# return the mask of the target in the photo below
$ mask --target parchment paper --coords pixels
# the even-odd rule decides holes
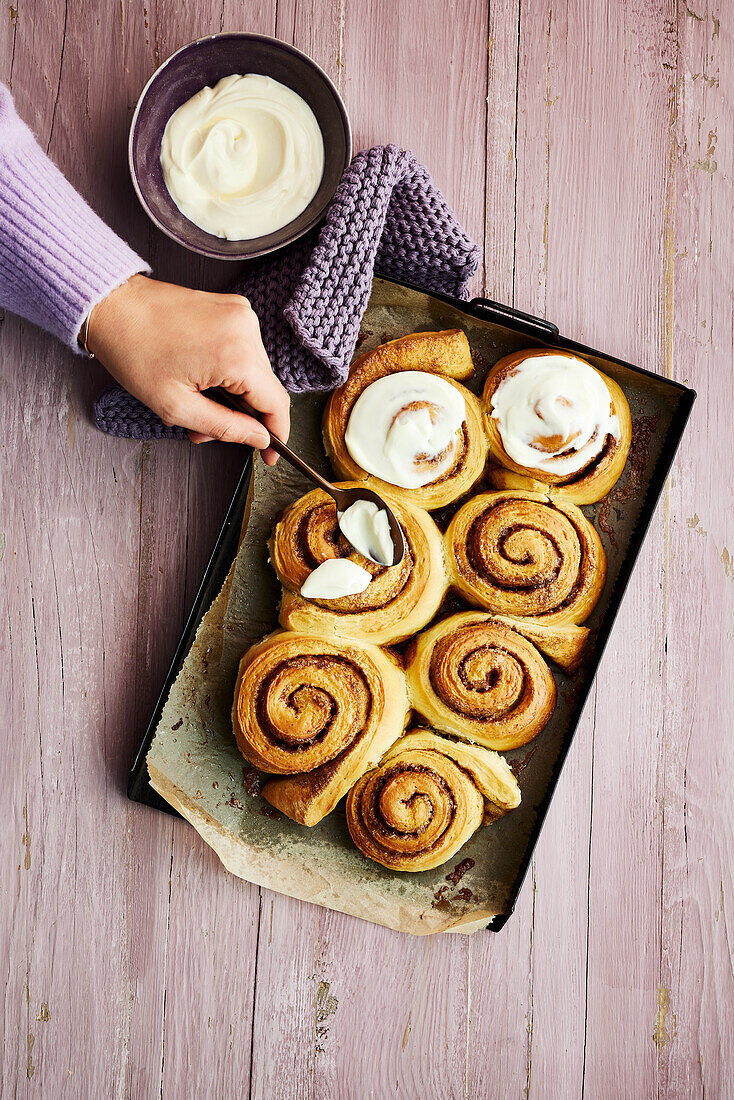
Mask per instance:
[[[246,648],[276,627],[279,586],[267,559],[266,542],[279,511],[311,487],[282,460],[272,469],[256,461],[250,513],[236,560],[222,590],[201,623],[196,639],[170,694],[147,759],[151,784],[186,818],[217,853],[229,872],[254,883],[409,933],[472,932],[508,910],[527,847],[532,844],[537,812],[552,789],[559,758],[567,747],[580,715],[578,700],[587,679],[583,669],[570,679],[552,665],[559,691],[557,708],[546,730],[528,746],[507,755],[518,777],[523,799],[520,807],[489,827],[481,828],[450,864],[419,874],[392,872],[366,859],[351,842],[341,805],[315,828],[301,827],[270,807],[258,794],[258,775],[239,754],[233,737],[230,714],[239,658]],[[593,363],[620,382],[633,410],[633,445],[624,474],[605,503],[584,509],[600,530],[608,557],[609,575],[603,597],[588,625],[593,628],[586,660],[592,656],[598,635],[606,633],[604,619],[628,542],[639,517],[650,475],[663,447],[678,397],[664,381],[648,378],[605,359],[592,357]],[[490,322],[478,321],[427,295],[376,279],[360,336],[360,351],[409,332],[461,326],[469,337],[478,377],[469,386],[478,393],[490,366],[505,353],[539,343]],[[294,399],[291,445],[326,476],[331,474],[321,446],[320,422],[325,396],[309,395]],[[455,507],[436,518],[444,527]],[[464,606],[452,596],[451,611]]]

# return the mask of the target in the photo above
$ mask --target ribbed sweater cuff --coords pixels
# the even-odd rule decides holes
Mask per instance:
[[[92,307],[135,273],[151,271],[148,265],[96,215],[39,147],[28,129],[18,120],[14,137],[0,154],[0,305],[54,334],[71,348],[78,351],[77,337],[84,319]]]

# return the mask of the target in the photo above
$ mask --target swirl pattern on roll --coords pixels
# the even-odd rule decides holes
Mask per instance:
[[[479,479],[485,468],[488,446],[481,405],[477,398],[456,380],[469,378],[474,372],[467,336],[459,329],[442,332],[415,333],[384,344],[356,359],[352,364],[347,381],[331,395],[324,412],[323,435],[326,452],[339,477],[367,481],[370,487],[381,493],[386,492],[394,499],[414,504],[429,511],[440,508],[460,498]],[[345,439],[351,414],[359,398],[372,383],[389,376],[409,371],[421,371],[441,376],[460,392],[465,404],[466,416],[454,448],[451,464],[434,480],[414,488],[401,488],[367,472],[349,453]],[[438,456],[416,456],[416,462],[438,460]],[[406,398],[406,412],[410,411],[410,401]]]
[[[631,441],[631,418],[628,402],[620,386],[586,361],[570,353],[554,350],[526,349],[502,358],[492,368],[486,380],[483,393],[491,462],[490,479],[495,488],[523,488],[542,491],[550,487],[561,489],[568,500],[580,505],[594,503],[608,494],[623,472]],[[525,393],[517,395],[518,404],[503,410],[502,423],[494,406],[500,399],[503,383],[516,380],[525,366],[552,364],[549,378],[536,382],[529,377]],[[599,403],[597,394],[602,382],[609,401]],[[583,387],[584,371],[592,385]],[[568,370],[558,369],[564,363],[568,363]],[[523,434],[523,428],[531,432],[532,437]],[[538,455],[534,465],[532,455]]]
[[[271,560],[283,588],[280,616],[281,625],[294,630],[325,631],[330,636],[387,644],[405,639],[420,630],[435,614],[446,592],[448,581],[441,534],[427,512],[383,495],[401,523],[405,540],[405,555],[399,565],[386,568],[364,557],[348,542],[339,529],[335,503],[324,491],[316,489],[287,507],[275,527],[269,544]],[[363,593],[339,598],[310,600],[300,595],[300,589],[311,571],[325,560],[338,557],[353,560],[369,572],[373,578]],[[337,483],[344,488],[354,487],[355,482]]]
[[[552,715],[556,701],[556,686],[550,669],[536,647],[509,625],[483,613],[463,612],[442,620],[418,636],[408,657],[407,674],[409,694],[414,708],[435,728],[498,750],[509,750],[529,742],[543,730]]]
[[[493,820],[519,804],[520,794],[517,783],[506,762],[496,754],[477,746],[460,745],[429,730],[415,730],[400,739],[384,757],[377,768],[362,777],[350,791],[347,801],[347,824],[353,841],[367,857],[390,869],[415,872],[431,869],[445,863],[467,842],[482,823]]]
[[[384,673],[386,656],[376,649],[331,643],[317,637],[293,632],[279,632],[248,650],[242,659],[235,696],[233,723],[238,746],[249,762],[264,771],[276,774],[291,774],[309,772],[343,753],[359,739],[371,736],[389,712]],[[395,731],[395,737],[404,726],[404,713]]]
[[[563,500],[532,492],[508,491],[478,495],[458,510],[448,527],[445,538],[453,584],[468,602],[500,615],[537,618],[549,624],[582,623],[589,615],[600,597],[606,579],[606,558],[599,535],[591,523],[576,506]]]

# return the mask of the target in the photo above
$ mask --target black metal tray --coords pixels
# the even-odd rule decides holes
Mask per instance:
[[[565,730],[562,744],[547,774],[544,791],[536,804],[534,822],[525,843],[523,857],[511,886],[505,911],[486,925],[491,930],[498,931],[511,915],[563,765],[625,590],[695,400],[694,390],[562,336],[552,323],[484,298],[466,302],[446,295],[430,294],[440,312],[441,303],[471,319],[494,325],[504,341],[519,347],[532,345],[570,351],[597,362],[601,369],[618,368],[651,380],[657,388],[663,387],[671,410],[661,447],[654,465],[646,474],[642,501],[622,558],[617,567],[615,581],[597,628],[595,641],[576,679],[573,719]],[[202,618],[220,590],[237,552],[252,470],[252,455],[248,449],[244,467],[171,664],[132,767],[128,789],[128,798],[178,816],[177,812],[162,799],[148,781],[146,758],[167,697],[188,653]],[[379,280],[383,284],[400,291],[425,293],[420,287],[388,280]]]

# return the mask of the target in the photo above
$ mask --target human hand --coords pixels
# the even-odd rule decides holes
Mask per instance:
[[[268,429],[285,441],[290,431],[289,395],[273,373],[261,339],[258,318],[245,298],[236,294],[218,294],[189,289],[135,275],[92,309],[87,330],[87,346],[122,386],[158,414],[167,426],[177,425],[186,428],[195,444],[215,439],[246,444],[263,450],[264,461],[272,465],[278,457],[269,445]],[[247,414],[229,409],[204,395],[202,391],[218,385],[242,397],[262,418],[262,423]]]

